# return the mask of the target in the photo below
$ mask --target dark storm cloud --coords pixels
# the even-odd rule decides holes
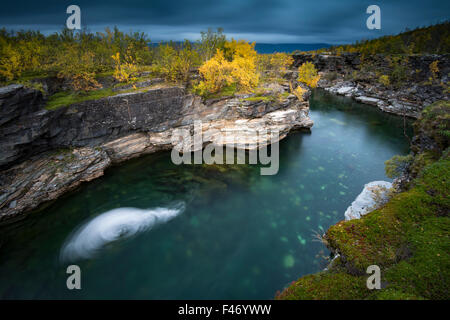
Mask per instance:
[[[107,26],[117,26],[126,31],[144,31],[155,41],[171,39],[180,40],[184,38],[195,39],[199,37],[199,31],[211,27],[223,27],[227,35],[262,42],[321,42],[336,43],[351,42],[363,38],[368,38],[403,31],[406,27],[412,28],[446,20],[450,7],[449,1],[400,0],[380,1],[352,0],[347,1],[325,0],[308,1],[296,0],[194,0],[174,1],[164,0],[136,1],[132,0],[124,1],[86,1],[24,1],[3,3],[0,15],[0,26],[10,29],[38,29],[46,33],[58,30],[64,25],[67,16],[65,12],[68,5],[77,3],[82,9],[82,25],[93,31],[97,31]],[[382,30],[368,30],[365,25],[367,17],[366,9],[371,3],[381,6]]]

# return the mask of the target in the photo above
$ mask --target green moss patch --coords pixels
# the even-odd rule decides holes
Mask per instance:
[[[441,159],[426,166],[415,181],[414,187],[408,191],[395,195],[385,207],[374,211],[357,220],[343,221],[331,227],[326,234],[326,239],[330,247],[341,254],[341,258],[334,264],[330,271],[307,276],[299,279],[283,291],[277,298],[282,299],[448,299],[450,284],[450,218],[448,214],[450,210],[449,182],[450,174],[450,158],[447,151]],[[365,288],[365,282],[368,276],[365,272],[368,266],[373,264],[380,265],[383,285],[381,290],[369,290]]]
[[[116,91],[111,88],[100,89],[86,92],[79,92],[67,91],[59,92],[49,97],[46,104],[45,108],[49,110],[53,110],[57,109],[61,107],[68,106],[73,104],[91,100],[95,100],[120,94],[134,92],[143,92],[150,89],[159,87],[162,85],[155,85],[147,87],[127,89]]]
[[[348,300],[353,299],[358,299],[366,296],[370,294],[370,291],[366,288],[365,281],[362,277],[358,277],[350,275],[344,272],[322,272],[315,274],[309,275],[302,278],[292,284],[280,294],[276,296],[276,299],[281,300],[295,300],[299,299],[316,300],[323,300],[344,299]]]
[[[77,93],[69,91],[59,92],[49,97],[46,105],[46,109],[51,110],[57,109],[57,108],[85,101],[98,99],[118,94],[111,89],[100,89],[98,90],[90,91],[86,93]]]
[[[236,84],[233,84],[222,88],[222,90],[218,92],[205,95],[203,97],[205,100],[209,100],[218,99],[226,97],[231,97],[235,95],[238,92]],[[200,95],[199,94],[199,92],[193,88],[191,89],[192,93]]]
[[[250,97],[242,99],[242,100],[247,101],[264,101],[269,102],[274,101],[276,100],[274,96],[254,96]]]

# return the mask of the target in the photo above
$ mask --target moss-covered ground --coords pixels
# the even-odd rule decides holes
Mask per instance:
[[[103,89],[95,90],[84,93],[79,93],[68,91],[64,91],[56,93],[48,98],[46,105],[46,109],[51,110],[57,109],[57,108],[85,101],[98,99],[110,96],[114,94],[118,94],[120,92],[115,92],[111,89]]]
[[[139,87],[127,89],[119,90],[114,90],[110,88],[99,89],[86,92],[63,91],[56,93],[49,97],[46,103],[45,108],[49,110],[53,110],[57,109],[61,107],[67,106],[85,101],[94,100],[117,95],[119,94],[135,92],[143,92],[147,90],[152,89],[158,88],[164,86],[164,84],[157,84],[146,87]],[[120,86],[116,86],[116,88],[120,88]]]
[[[450,160],[448,155],[444,155],[442,159],[426,167],[411,190],[396,195],[385,207],[374,211],[358,220],[343,221],[331,227],[325,235],[329,245],[340,253],[341,257],[330,270],[301,278],[278,295],[276,299],[448,299],[450,284],[450,219],[448,215],[450,206],[449,188],[450,168]],[[370,290],[366,288],[366,267],[375,264],[380,266],[383,286],[382,290]]]
[[[342,221],[333,226],[327,231],[324,240],[331,249],[340,254],[328,270],[300,278],[275,297],[278,299],[450,299],[450,198],[449,194],[450,164],[450,153],[447,147],[438,160],[427,156],[426,161],[422,161],[426,154],[417,154],[415,161],[422,163],[415,168],[417,175],[409,190],[397,194],[383,207],[368,214],[357,220]],[[425,129],[429,137],[437,128],[445,138],[447,127],[436,123],[436,117],[430,117],[430,110],[426,110],[418,123],[422,122],[420,129]],[[367,275],[366,270],[369,265],[378,265],[381,269],[382,289],[369,290],[366,286]],[[448,146],[448,141],[438,140],[440,146]],[[426,129],[430,123],[426,119],[432,120],[434,125]],[[442,107],[442,103],[433,107]]]

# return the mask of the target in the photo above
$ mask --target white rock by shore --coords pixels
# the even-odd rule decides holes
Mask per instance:
[[[375,90],[363,89],[363,87],[351,81],[339,81],[341,82],[333,83],[325,82],[319,83],[319,86],[331,93],[349,97],[358,102],[378,107],[382,111],[394,114],[401,115],[405,114],[407,117],[417,118],[420,112],[417,111],[418,105],[410,102],[401,101],[397,98],[392,93],[379,91]]]
[[[365,185],[363,190],[346,210],[345,215],[346,220],[357,219],[366,214],[380,207],[386,203],[389,199],[389,191],[392,187],[392,183],[384,181],[373,181]]]

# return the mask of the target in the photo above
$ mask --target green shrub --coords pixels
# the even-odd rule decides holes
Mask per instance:
[[[213,57],[216,53],[218,49],[223,50],[226,41],[226,37],[223,33],[223,29],[219,27],[215,33],[210,27],[206,32],[202,31],[201,34],[201,39],[197,42],[196,46],[202,61],[205,62]]]
[[[155,60],[153,68],[156,74],[161,76],[168,81],[175,82],[181,81],[186,82],[188,79],[190,70],[194,67],[199,65],[200,61],[200,56],[194,49],[188,40],[186,40],[180,48],[179,48],[173,43],[160,44],[156,51]]]
[[[450,283],[450,258],[449,254],[450,218],[448,214],[450,207],[449,193],[450,161],[447,152],[437,161],[425,167],[414,182],[415,186],[410,190],[397,194],[383,207],[369,213],[360,219],[339,222],[328,230],[325,237],[329,246],[340,253],[340,258],[335,261],[328,271],[305,276],[294,282],[275,298],[282,299],[439,299],[448,300],[450,294],[448,290]],[[377,264],[381,269],[382,289],[370,291],[365,286],[367,266]]]
[[[407,57],[399,56],[393,56],[388,58],[389,60],[389,64],[391,69],[389,77],[390,78],[390,82],[396,87],[402,87],[408,79],[408,70],[409,72],[408,63],[408,59]]]
[[[417,121],[414,125],[415,131],[420,132],[426,135],[430,138],[436,143],[438,150],[434,151],[445,150],[450,146],[450,101],[438,101],[427,107],[423,111],[421,115]]]
[[[398,155],[393,156],[391,159],[385,161],[385,171],[386,175],[390,178],[395,178],[400,176],[408,169],[412,162],[413,158],[412,154],[404,156]]]

